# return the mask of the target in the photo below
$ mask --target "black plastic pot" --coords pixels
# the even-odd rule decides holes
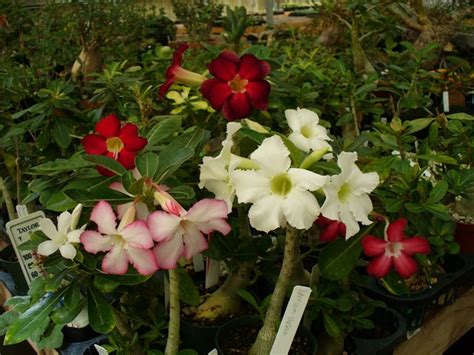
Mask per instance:
[[[78,328],[65,326],[62,330],[64,337],[64,343],[75,343],[84,342],[95,338],[99,336],[100,334],[96,332],[89,326],[84,327],[82,328]]]
[[[182,349],[191,348],[198,352],[200,354],[207,355],[211,350],[215,348],[215,338],[217,333],[221,326],[205,326],[189,322],[185,320],[181,319],[180,328],[180,337],[182,342],[181,347]]]
[[[237,338],[237,334],[244,334],[248,332],[248,329],[252,329],[255,333],[255,337],[248,343],[245,345],[250,345],[255,341],[258,330],[262,327],[262,320],[257,316],[246,316],[231,320],[222,326],[218,331],[215,338],[215,344],[219,354],[222,355],[229,355],[224,345],[226,340],[231,339],[231,341]],[[307,329],[300,327],[295,337],[303,337],[307,343],[307,349],[304,349],[304,355],[312,355],[316,354],[316,341],[314,337]]]
[[[15,284],[15,289],[12,293],[21,295],[26,294],[29,289],[19,262],[16,260],[16,255],[12,246],[9,246],[0,251],[0,265],[4,270],[10,274]]]
[[[350,336],[355,346],[355,350],[349,353],[352,355],[391,355],[394,349],[399,343],[405,339],[407,329],[405,320],[400,313],[390,308],[377,308],[377,309],[372,318],[375,326],[373,333],[380,330],[386,331],[382,336],[372,336],[369,338],[360,332],[354,332]]]

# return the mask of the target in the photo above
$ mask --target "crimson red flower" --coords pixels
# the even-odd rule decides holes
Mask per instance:
[[[144,148],[147,143],[147,139],[138,136],[138,129],[136,125],[127,122],[122,128],[120,120],[115,115],[111,114],[98,121],[96,125],[96,130],[97,134],[91,134],[87,135],[83,138],[82,143],[87,154],[98,155],[104,155],[113,158],[123,165],[127,169],[133,169],[135,166],[135,157],[138,151]],[[115,175],[111,171],[99,166],[97,168],[102,175],[109,176]]]
[[[334,220],[329,219],[321,215],[320,215],[315,223],[320,227],[320,241],[324,243],[334,241],[339,236],[345,238],[346,232],[346,227],[344,223],[340,221]]]
[[[390,223],[386,231],[385,241],[371,235],[366,235],[361,241],[364,253],[368,256],[375,257],[369,264],[367,270],[370,275],[381,278],[386,276],[393,265],[397,273],[403,278],[408,278],[417,271],[418,265],[412,256],[418,253],[428,255],[430,251],[430,246],[427,240],[423,237],[419,236],[409,237],[405,236],[404,231],[407,224],[407,219],[401,218]]]
[[[202,75],[197,73],[192,72],[181,67],[184,52],[190,47],[186,44],[181,44],[178,48],[174,53],[172,59],[171,65],[167,68],[166,75],[166,80],[164,84],[160,86],[159,93],[162,98],[169,89],[172,84],[176,82],[179,83],[191,85],[200,85],[207,78]]]
[[[210,103],[215,110],[223,112],[225,118],[230,121],[248,117],[254,108],[261,110],[266,110],[268,106],[268,98],[270,90],[270,84],[263,79],[270,73],[270,67],[268,63],[258,59],[253,54],[246,54],[239,58],[233,51],[223,51],[216,59],[212,60],[208,67],[210,72],[215,78],[209,79],[203,82],[200,89],[201,93]]]

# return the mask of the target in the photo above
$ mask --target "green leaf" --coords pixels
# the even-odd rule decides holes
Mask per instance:
[[[110,293],[120,285],[120,283],[116,281],[112,280],[100,275],[95,275],[93,281],[93,286],[103,293]]]
[[[128,203],[133,198],[120,192],[106,187],[101,187],[96,189],[88,191],[84,190],[79,190],[73,189],[65,191],[66,196],[67,196],[78,203],[82,203],[85,207],[92,207],[96,205],[99,201],[104,200],[108,202],[113,205]]]
[[[185,201],[193,199],[195,197],[195,193],[193,188],[189,186],[185,185],[178,185],[180,186],[173,187],[168,190],[168,193],[173,196],[176,200],[181,201]]]
[[[91,326],[96,332],[103,333],[109,333],[114,328],[116,323],[112,305],[104,296],[102,293],[93,287],[89,287],[87,295],[88,313],[89,321]]]
[[[171,145],[161,151],[159,157],[159,167],[154,177],[154,181],[160,183],[175,172],[183,163],[194,156],[194,150],[189,147],[183,147],[178,150],[170,149]]]
[[[458,165],[458,164],[457,160],[449,156],[440,154],[426,154],[424,155],[416,155],[416,158],[431,161],[433,161],[445,164]]]
[[[351,310],[353,306],[353,301],[354,301],[351,295],[350,294],[346,294],[341,296],[336,300],[336,307],[339,311],[343,312],[347,312]]]
[[[448,183],[443,180],[438,182],[430,192],[427,202],[430,203],[437,203],[441,201],[445,196],[448,190]]]
[[[446,250],[448,254],[456,255],[457,254],[460,252],[460,245],[456,242],[450,242],[446,244]]]
[[[462,113],[458,113],[447,115],[447,118],[450,119],[459,120],[474,121],[474,116],[470,115],[466,113],[460,112]]]
[[[106,156],[98,155],[87,155],[83,157],[84,160],[92,162],[109,170],[115,174],[120,176],[120,175],[124,174],[127,170],[124,166],[117,161],[112,158]]]
[[[178,132],[181,126],[181,118],[174,116],[168,118],[153,126],[150,130],[146,135],[148,142],[146,149],[147,149],[156,145],[172,135],[176,132]]]
[[[146,152],[136,158],[136,167],[143,177],[149,177],[153,178],[158,168],[159,164],[159,159],[158,155],[152,152]]]
[[[64,338],[62,331],[63,325],[55,325],[50,332],[46,334],[46,336],[41,337],[40,341],[37,343],[38,349],[42,349],[46,348],[55,349],[60,348],[63,343],[63,336]]]
[[[257,301],[256,299],[251,293],[244,289],[240,289],[236,290],[236,292],[239,296],[252,306],[258,311],[259,310],[259,306]]]
[[[18,343],[24,341],[42,325],[56,306],[65,293],[66,289],[63,289],[58,292],[46,295],[20,316],[9,328],[5,336],[4,344],[9,345]]]
[[[60,286],[62,281],[68,272],[68,270],[66,269],[56,275],[52,275],[48,278],[46,283],[45,290],[48,292],[56,291]]]
[[[420,119],[415,119],[410,121],[406,121],[405,124],[406,124],[408,128],[402,133],[404,134],[412,134],[421,130],[425,128],[431,124],[434,120],[434,118],[418,118]]]
[[[57,212],[61,212],[72,209],[77,205],[76,202],[69,198],[63,191],[59,191],[59,192],[54,193],[48,200],[45,206],[46,209]]]
[[[325,329],[328,335],[332,336],[330,337],[335,337],[339,335],[340,333],[340,329],[335,320],[329,313],[323,310],[322,314],[323,314],[324,323]]]
[[[69,309],[73,309],[79,302],[81,298],[81,293],[79,283],[75,280],[68,288],[65,294],[64,299],[65,304]]]
[[[67,127],[62,120],[55,118],[53,121],[52,129],[52,133],[55,140],[57,144],[60,148],[67,148],[71,143],[71,138]]]
[[[199,296],[199,292],[193,281],[189,275],[182,267],[178,267],[177,270],[179,275],[180,285],[180,299],[185,303],[189,305],[197,306],[200,300]]]
[[[74,307],[70,308],[65,305],[61,307],[54,310],[51,315],[51,319],[57,324],[61,324],[61,325],[69,323],[73,321],[79,314],[83,309],[85,305],[86,300],[85,298],[80,302],[76,303]]]
[[[445,221],[450,221],[450,219],[449,210],[447,206],[437,203],[439,204],[428,204],[424,206],[427,211],[428,211],[438,218],[439,218]]]
[[[103,275],[104,278],[117,282],[122,285],[130,285],[128,286],[136,285],[140,284],[148,280],[152,275],[142,275],[137,272],[133,269],[130,268],[127,274],[121,275]]]

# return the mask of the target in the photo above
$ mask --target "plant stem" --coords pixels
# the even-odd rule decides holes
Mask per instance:
[[[168,336],[165,351],[165,355],[175,355],[178,353],[180,336],[180,302],[179,279],[179,272],[175,269],[169,270],[170,303],[170,313],[169,311],[170,318],[168,328]]]
[[[250,355],[265,354],[269,354],[276,334],[276,326],[279,322],[284,301],[293,273],[296,264],[299,251],[300,234],[298,230],[289,226],[287,228],[284,252],[284,256],[278,279],[273,292],[268,309],[266,313],[263,326],[259,332],[256,340],[249,352]]]
[[[3,177],[0,176],[0,190],[3,196],[7,209],[8,215],[10,220],[14,220],[16,217],[16,215],[13,202],[10,194],[3,178]]]

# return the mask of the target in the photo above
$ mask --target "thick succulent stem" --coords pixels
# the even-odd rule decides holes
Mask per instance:
[[[174,270],[169,270],[170,303],[170,309],[169,314],[170,318],[168,328],[168,336],[165,351],[165,355],[175,355],[178,353],[180,336],[180,300],[179,273],[175,268]]]
[[[256,340],[249,352],[250,355],[269,354],[276,334],[276,326],[279,322],[284,301],[294,272],[295,266],[298,261],[300,238],[300,234],[298,230],[292,227],[288,226],[286,236],[283,261],[279,276],[272,295],[268,309],[266,313],[263,326],[259,332]]]

